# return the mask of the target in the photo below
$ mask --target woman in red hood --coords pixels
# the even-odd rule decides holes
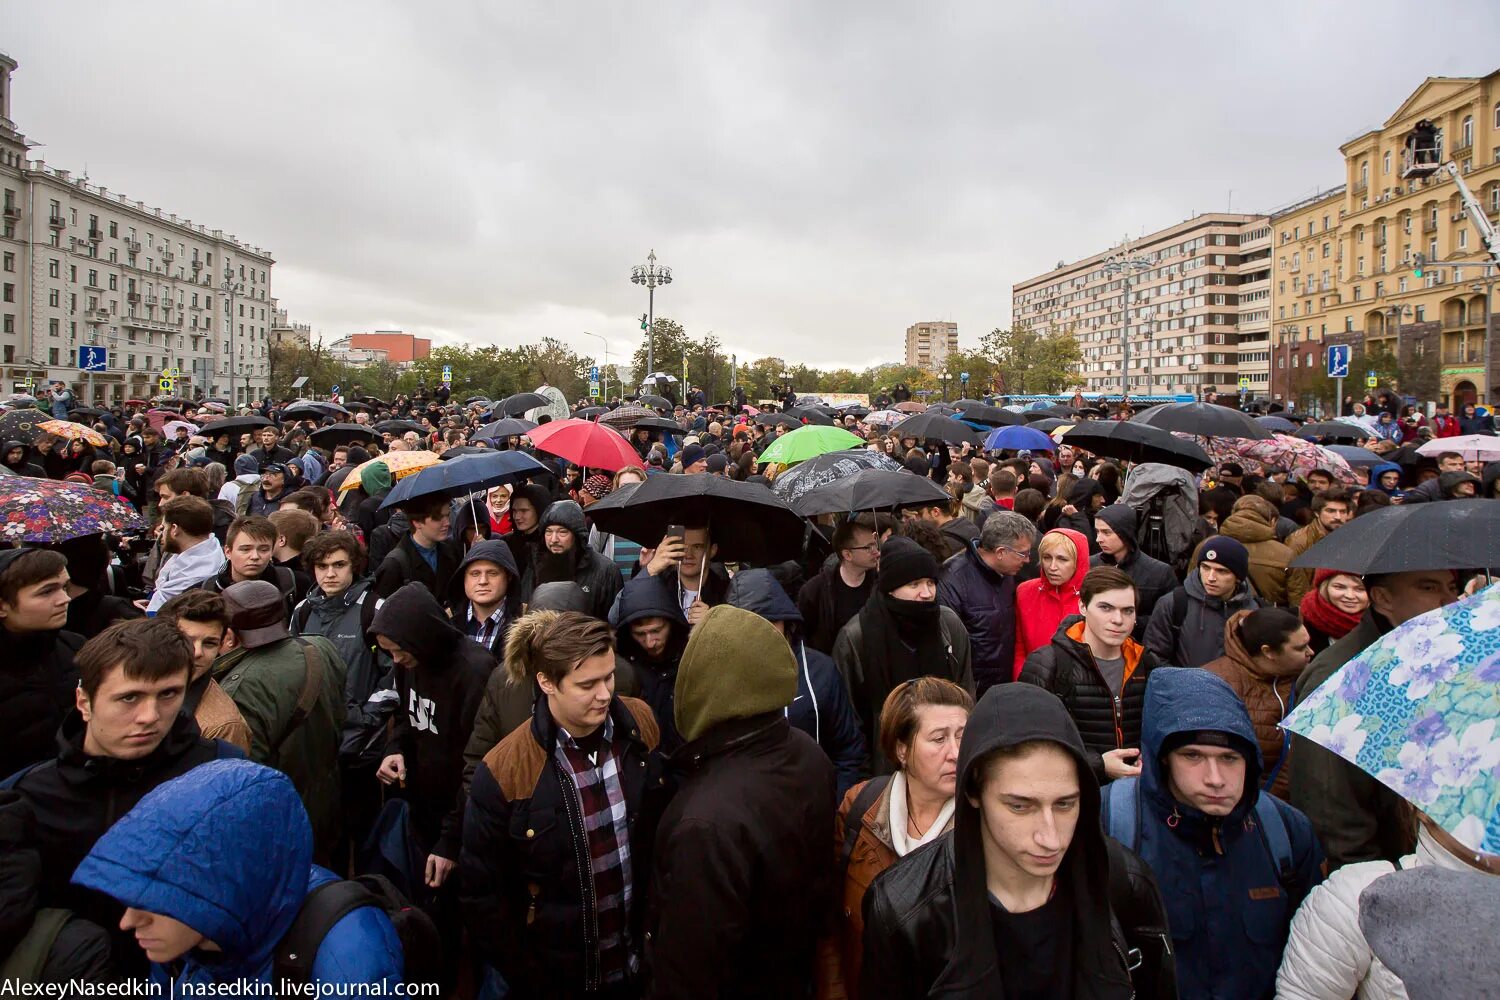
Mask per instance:
[[[1088,543],[1084,535],[1075,530],[1060,527],[1044,534],[1039,545],[1040,577],[1021,583],[1016,592],[1016,630],[1014,676],[1018,678],[1025,659],[1033,651],[1050,643],[1060,624],[1067,616],[1080,614],[1079,594],[1082,582],[1089,569]]]

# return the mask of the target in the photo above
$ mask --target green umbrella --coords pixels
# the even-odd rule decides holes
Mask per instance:
[[[866,443],[864,439],[840,427],[819,425],[807,425],[784,434],[775,440],[760,456],[759,462],[790,465],[828,453],[863,447]]]

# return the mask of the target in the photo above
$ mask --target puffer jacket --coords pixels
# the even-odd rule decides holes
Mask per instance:
[[[1254,494],[1240,498],[1234,503],[1231,514],[1220,527],[1219,533],[1243,543],[1249,554],[1249,576],[1257,594],[1267,605],[1288,606],[1287,567],[1293,557],[1291,549],[1276,539],[1277,510],[1268,500]]]
[[[1296,684],[1301,668],[1279,674],[1268,670],[1251,656],[1244,646],[1239,627],[1251,612],[1241,611],[1232,616],[1226,624],[1224,656],[1205,664],[1203,668],[1224,680],[1245,705],[1254,728],[1266,775],[1275,774],[1269,790],[1279,798],[1287,799],[1290,784],[1291,733],[1281,728],[1281,723],[1295,705],[1297,698]]]
[[[598,944],[592,868],[578,863],[589,856],[589,845],[572,779],[556,758],[559,728],[543,699],[537,700],[530,724],[515,730],[487,754],[473,776],[463,828],[460,893],[462,907],[481,954],[502,974],[517,1000],[560,995],[573,996],[598,987]],[[656,750],[660,734],[649,707],[636,699],[615,699],[611,705],[612,745],[619,748],[618,770],[630,834],[630,863],[634,878],[627,924],[631,950],[638,954],[643,944],[642,920],[656,827],[668,792],[663,762]]]
[[[1072,577],[1061,587],[1053,587],[1043,575],[1019,584],[1016,590],[1016,633],[1013,678],[1018,678],[1027,656],[1051,642],[1062,620],[1080,613],[1080,590],[1082,582],[1089,570],[1088,540],[1081,532],[1068,528],[1056,528],[1046,534],[1061,534],[1072,543],[1075,555],[1075,568]]]
[[[1224,625],[1231,615],[1242,610],[1255,610],[1259,605],[1247,580],[1242,580],[1228,599],[1209,597],[1203,587],[1195,562],[1181,587],[1158,602],[1147,625],[1144,645],[1152,651],[1159,663],[1176,666],[1200,666],[1223,655]],[[1180,629],[1174,625],[1174,613],[1179,600],[1189,601]]]
[[[1016,579],[994,572],[981,561],[976,551],[977,542],[943,562],[937,600],[957,614],[972,644],[972,673],[980,695],[992,685],[1013,680],[1016,635],[1015,612]]]
[[[290,781],[282,773],[241,759],[210,762],[154,790],[101,838],[73,875],[73,883],[113,897],[122,905],[164,915],[190,926],[218,947],[211,953],[194,949],[170,967],[153,966],[152,982],[181,996],[185,985],[205,989],[214,984],[271,983],[274,952],[312,890],[337,878],[333,873],[312,863],[313,841],[306,814]],[[337,921],[322,941],[311,968],[311,981],[320,984],[374,984],[378,993],[393,991],[403,978],[404,962],[400,941],[387,915],[376,907],[360,907]]]
[[[1076,615],[1063,620],[1050,643],[1029,656],[1018,680],[1042,687],[1061,699],[1084,741],[1085,755],[1099,785],[1108,781],[1101,755],[1108,750],[1140,747],[1142,715],[1147,681],[1159,662],[1150,651],[1129,638],[1122,649],[1125,660],[1123,688],[1118,699],[1109,688],[1088,644],[1083,640],[1084,620]]]
[[[1155,672],[1148,686],[1142,741],[1142,770],[1136,795],[1137,854],[1150,866],[1160,886],[1175,947],[1180,996],[1192,1000],[1259,1000],[1272,994],[1292,916],[1306,894],[1323,879],[1323,853],[1306,815],[1278,799],[1272,801],[1286,828],[1291,854],[1291,872],[1281,873],[1253,817],[1262,773],[1255,733],[1243,705],[1221,679],[1195,668],[1164,668]],[[1176,734],[1202,731],[1224,733],[1246,758],[1245,785],[1241,799],[1226,817],[1212,817],[1178,800],[1169,788],[1165,761],[1167,741]],[[1121,806],[1114,800],[1123,784],[1104,788],[1104,815]]]
[[[1396,974],[1374,955],[1359,925],[1361,895],[1367,887],[1399,867],[1387,861],[1371,861],[1345,865],[1312,891],[1294,917],[1276,983],[1276,996],[1281,1000],[1406,1000],[1409,995]],[[1472,868],[1437,844],[1425,829],[1419,830],[1414,853],[1400,858],[1399,870],[1433,866],[1463,873],[1477,879],[1488,879],[1500,891],[1500,880]],[[1422,920],[1421,914],[1413,914],[1411,920]]]

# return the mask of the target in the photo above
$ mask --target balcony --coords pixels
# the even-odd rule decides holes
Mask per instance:
[[[165,263],[170,263],[175,259],[175,255],[171,250],[163,249],[160,255],[161,260]]]
[[[135,304],[139,304],[141,300],[141,295],[135,292],[131,292],[126,295],[127,302],[133,305]]]
[[[1471,346],[1465,350],[1452,350],[1444,351],[1442,355],[1442,364],[1446,366],[1471,365],[1482,365],[1484,361],[1484,351],[1482,346]]]
[[[61,215],[51,215],[49,218],[49,227],[56,229],[62,229],[66,227],[67,223],[65,217]]]
[[[1352,196],[1357,198],[1367,193],[1369,185],[1367,181],[1362,181],[1357,183],[1352,187],[1351,192]]]
[[[126,250],[131,253],[139,253],[142,248],[140,241],[133,239],[127,239],[124,241]]]
[[[1437,232],[1438,224],[1435,219],[1430,218],[1425,220],[1422,225],[1422,232],[1425,234],[1432,234]]]
[[[90,242],[96,244],[103,240],[103,231],[97,228],[92,228],[87,231],[87,240]]]
[[[14,219],[19,219],[22,213],[19,205],[7,203],[3,208],[3,213],[4,217]]]
[[[169,333],[176,332],[180,325],[167,320],[160,320],[132,315],[122,318],[121,325],[128,329]]]
[[[108,322],[111,317],[109,312],[103,309],[84,309],[84,316],[86,321],[92,323],[99,323]]]

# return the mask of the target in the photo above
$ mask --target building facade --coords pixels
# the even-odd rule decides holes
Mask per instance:
[[[907,328],[905,339],[905,362],[907,366],[935,372],[942,369],[949,354],[958,352],[958,328],[956,323],[950,322],[933,321],[917,323]]]
[[[272,345],[287,343],[306,348],[311,346],[311,324],[292,322],[287,309],[279,307],[277,299],[270,299],[273,319],[270,331],[270,340]]]
[[[1089,392],[1144,395],[1239,391],[1242,343],[1248,359],[1246,394],[1263,394],[1269,387],[1270,269],[1271,228],[1265,215],[1206,213],[1176,225],[1018,283],[1013,288],[1013,322],[1047,334],[1069,333],[1079,341],[1083,357],[1078,387]],[[1134,262],[1120,271],[1109,266],[1112,258]],[[1129,370],[1125,372],[1124,338],[1129,335]],[[1127,279],[1129,283],[1128,324],[1126,296]]]
[[[404,365],[429,357],[431,350],[431,339],[416,337],[398,330],[378,330],[371,333],[361,333],[349,335],[335,342],[332,346],[335,350],[362,352],[384,352],[385,359],[395,364]]]
[[[0,54],[0,190],[4,199],[0,222],[0,379],[6,392],[58,378],[70,384],[82,401],[106,405],[157,394],[162,373],[177,373],[176,393],[246,402],[264,397],[269,385],[269,331],[273,322],[270,293],[274,261],[268,251],[112,191],[28,156],[28,143],[11,118],[12,77],[18,63]],[[79,346],[106,347],[107,369],[87,375],[78,370]]]

